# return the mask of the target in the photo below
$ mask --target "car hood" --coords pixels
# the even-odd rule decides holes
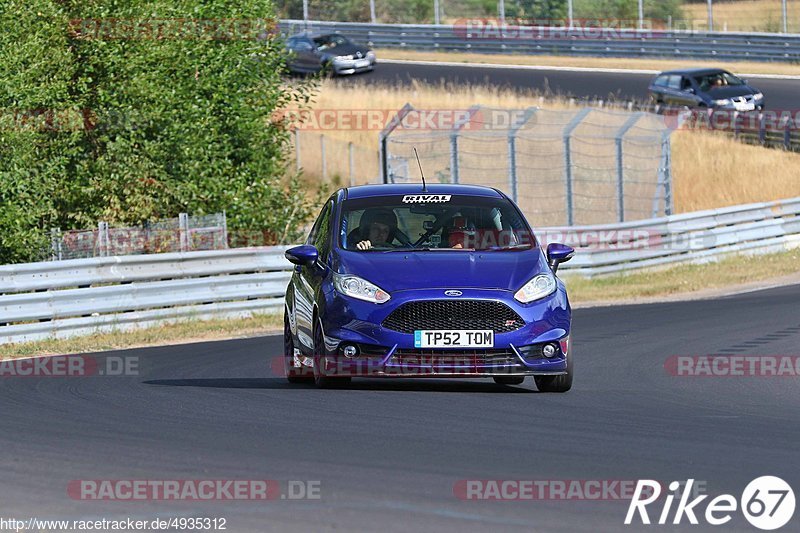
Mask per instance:
[[[757,90],[750,86],[746,85],[734,86],[720,87],[707,91],[706,94],[712,99],[716,100],[727,99],[739,96],[752,95],[758,92]]]
[[[331,57],[351,55],[355,55],[361,51],[362,57],[366,58],[367,53],[369,50],[367,47],[355,44],[349,44],[347,45],[340,45],[330,50],[325,50],[322,54],[326,56]]]
[[[535,275],[550,270],[544,255],[538,247],[530,250],[483,252],[461,251],[405,252],[365,252],[339,251],[338,263],[332,266],[338,272],[356,275],[374,283],[389,292],[417,289],[440,288],[444,289],[459,288],[499,289],[516,291]]]

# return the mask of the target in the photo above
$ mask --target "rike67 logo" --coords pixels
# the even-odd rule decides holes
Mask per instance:
[[[790,485],[780,478],[772,476],[762,476],[750,482],[745,488],[739,500],[734,496],[729,494],[720,495],[707,502],[704,513],[701,505],[708,495],[699,495],[690,501],[694,480],[690,479],[684,484],[677,481],[670,483],[668,488],[671,493],[666,495],[660,513],[654,518],[659,525],[671,524],[679,525],[685,517],[689,523],[695,525],[699,524],[698,516],[708,524],[715,526],[727,524],[739,508],[750,525],[762,530],[776,530],[787,524],[794,514],[796,502],[794,493]],[[652,523],[647,507],[661,498],[662,486],[657,480],[639,480],[625,518],[625,524],[630,525],[638,518],[642,524],[648,525]],[[673,515],[672,506],[676,497],[678,502]],[[681,487],[685,487],[682,492],[678,493]]]

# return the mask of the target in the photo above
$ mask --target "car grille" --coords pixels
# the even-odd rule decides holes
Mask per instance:
[[[432,301],[409,302],[402,305],[391,313],[382,323],[385,328],[404,333],[413,333],[417,330],[483,330],[490,329],[497,333],[503,333],[513,331],[523,326],[524,322],[520,316],[504,303],[491,301],[471,300],[438,300]]]
[[[444,366],[464,365],[477,366],[510,365],[520,365],[520,360],[511,349],[475,349],[457,350],[425,349],[398,349],[392,356],[389,363],[398,364]]]

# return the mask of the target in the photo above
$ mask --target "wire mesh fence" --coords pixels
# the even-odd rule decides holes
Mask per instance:
[[[298,171],[302,170],[304,176],[317,182],[329,184],[335,187],[360,185],[381,182],[380,173],[379,154],[376,149],[362,146],[321,133],[297,129],[294,136],[294,148],[295,164]]]
[[[596,0],[564,0],[545,2],[526,0],[499,0],[493,3],[482,0],[365,0],[343,1],[315,0],[277,0],[276,5],[279,18],[286,19],[324,21],[420,24],[458,24],[470,19],[497,19],[513,24],[550,25],[554,26],[634,28],[679,30],[784,33],[800,33],[800,8],[795,0],[711,0],[624,0],[613,2],[600,2]]]
[[[109,256],[227,249],[228,245],[227,223],[225,213],[195,216],[190,216],[182,212],[177,218],[149,222],[137,227],[114,227],[102,220],[95,229],[62,231],[56,227],[51,230],[51,243],[49,260],[62,260]]]
[[[429,182],[479,184],[498,188],[515,200],[523,211],[539,225],[553,226],[599,224],[641,219],[672,214],[670,142],[670,129],[663,118],[649,113],[604,110],[589,108],[558,110],[531,108],[523,110],[507,110],[472,107],[467,117],[447,130],[415,131],[402,127],[417,111],[408,104],[398,116],[394,126],[384,132],[381,144],[385,182],[415,182],[420,180],[414,153],[415,147]]]

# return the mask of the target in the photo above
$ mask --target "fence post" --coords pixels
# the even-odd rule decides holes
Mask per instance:
[[[759,143],[763,146],[766,141],[766,130],[764,114],[762,110],[759,114]]]
[[[298,127],[295,131],[295,149],[296,165],[296,169],[299,173],[302,167],[301,162],[300,134],[300,130]]]
[[[630,117],[617,132],[615,140],[616,144],[617,185],[617,200],[618,222],[624,222],[625,218],[624,173],[624,151],[623,143],[624,137],[627,133],[639,120],[644,115],[640,111]]]
[[[451,175],[452,183],[460,183],[458,151],[458,137],[462,128],[471,121],[473,116],[480,108],[480,106],[471,106],[467,111],[467,116],[456,122],[453,126],[450,138],[450,155]]]
[[[787,151],[791,149],[791,126],[792,122],[791,119],[787,119],[785,123],[784,136],[784,147]]]
[[[659,209],[660,193],[663,189],[664,199],[664,211],[667,216],[673,214],[673,200],[671,190],[671,141],[669,132],[662,133],[661,156],[661,162],[659,168],[657,185],[653,200],[653,211],[652,215],[654,218],[659,216]]]
[[[532,107],[525,110],[524,114],[519,121],[514,123],[509,131],[508,138],[509,182],[509,188],[512,200],[517,203],[518,197],[518,183],[517,172],[516,149],[516,136],[518,132],[530,119],[534,115],[538,108]]]
[[[61,232],[60,228],[51,228],[50,232],[51,238],[51,255],[53,261],[62,260],[62,249]]]
[[[349,182],[350,186],[354,186],[354,146],[352,142],[349,142],[348,145],[349,173]]]
[[[564,153],[565,159],[565,188],[567,221],[567,225],[571,226],[574,225],[573,183],[572,166],[571,141],[571,137],[574,130],[586,116],[590,113],[591,108],[585,107],[579,111],[575,115],[563,130]]]
[[[326,148],[325,135],[320,133],[321,164],[322,168],[322,178],[323,182],[327,182],[327,176],[326,153]]]
[[[381,180],[384,183],[388,183],[393,182],[393,178],[390,174],[389,170],[388,137],[402,122],[409,113],[415,110],[411,103],[406,103],[379,134],[379,157]]]
[[[228,240],[227,217],[226,212],[224,209],[221,216],[222,220],[221,220],[223,239],[222,248],[225,249],[229,248]]]
[[[458,153],[458,129],[455,132],[451,134],[450,141],[450,157],[451,175],[452,183],[459,183]]]
[[[109,242],[108,227],[108,223],[103,221],[98,222],[97,251],[97,256],[103,257],[108,256],[108,246]]]
[[[189,232],[188,215],[185,213],[180,213],[178,221],[179,223],[179,244],[181,252],[185,252],[189,251]]]

